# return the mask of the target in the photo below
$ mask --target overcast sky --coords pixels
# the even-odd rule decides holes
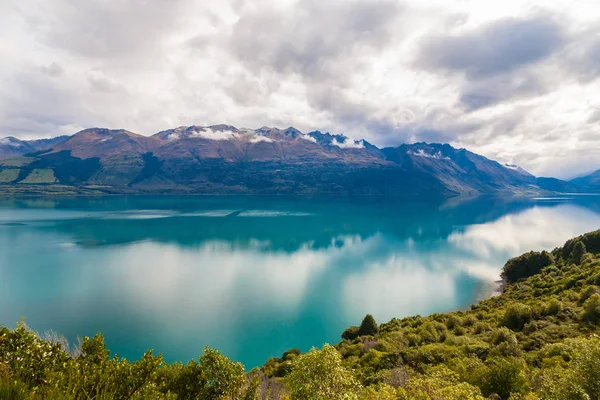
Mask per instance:
[[[406,1],[384,0],[85,0],[0,0],[0,135],[27,138],[70,134],[87,127],[123,128],[146,135],[180,125],[228,123],[239,127],[294,126],[304,131],[317,129],[366,139],[381,147],[419,141],[449,142],[503,162],[513,162],[538,175],[566,177],[600,167],[600,0],[501,0],[416,0]]]

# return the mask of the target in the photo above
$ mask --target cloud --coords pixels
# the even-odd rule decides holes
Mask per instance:
[[[562,27],[547,17],[537,17],[529,19],[508,18],[492,22],[480,28],[458,35],[433,35],[425,39],[418,57],[418,64],[425,69],[439,69],[464,72],[468,78],[474,79],[496,75],[517,69],[523,66],[537,62],[549,56],[559,48],[564,41]]]
[[[528,73],[524,72],[517,75],[505,74],[487,79],[470,81],[466,82],[462,89],[460,96],[460,102],[466,106],[467,110],[472,111],[515,99],[521,99],[529,97],[534,97],[542,93],[546,90],[546,86],[542,79],[533,73]]]
[[[175,1],[129,0],[116,3],[102,0],[75,3],[65,0],[36,0],[29,2],[8,1],[0,4],[0,56],[4,62],[0,72],[0,136],[12,135],[27,138],[72,133],[84,127],[99,126],[123,128],[146,135],[179,126],[225,123],[240,127],[294,126],[305,132],[316,130],[338,132],[382,146],[418,141],[448,142],[503,161],[514,162],[536,174],[574,174],[600,166],[591,153],[600,145],[593,109],[600,101],[597,85],[600,74],[600,3],[560,0],[544,1],[515,0],[492,3],[470,0],[460,2],[373,0],[283,0]]]
[[[267,137],[258,135],[253,137],[249,140],[249,142],[254,143],[264,142],[271,143],[273,142],[273,140]]]
[[[343,149],[353,148],[356,149],[360,148],[364,148],[364,142],[365,141],[361,140],[356,141],[348,138],[345,138],[343,142],[338,142],[336,138],[334,138],[331,145],[339,147]]]
[[[238,138],[238,134],[232,131],[228,130],[214,130],[210,128],[204,128],[194,131],[189,137],[196,138],[200,138],[212,140],[228,140]]]
[[[311,0],[300,0],[289,8],[248,6],[234,26],[229,42],[234,55],[239,60],[257,71],[265,70],[280,73],[296,73],[301,75],[303,79],[335,79],[333,73],[344,65],[338,65],[335,61],[355,54],[359,52],[369,52],[386,46],[391,37],[390,25],[401,10],[398,2],[389,0],[369,1],[337,1],[326,2]]]

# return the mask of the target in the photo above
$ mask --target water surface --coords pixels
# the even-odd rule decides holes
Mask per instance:
[[[304,351],[327,342],[337,342],[342,331],[370,312],[379,322],[404,316],[461,309],[488,295],[506,259],[530,250],[552,249],[572,237],[600,227],[599,197],[524,199],[484,199],[437,201],[421,199],[298,199],[266,197],[189,197],[131,197],[11,200],[0,201],[0,324],[11,326],[22,317],[37,331],[53,329],[70,339],[102,331],[111,350],[133,360],[150,347],[163,354],[168,361],[187,360],[200,355],[205,344],[215,347],[250,368],[295,346]]]

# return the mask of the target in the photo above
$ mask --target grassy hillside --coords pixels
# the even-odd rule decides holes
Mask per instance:
[[[389,400],[466,399],[600,399],[600,276],[600,230],[568,241],[564,246],[551,252],[530,252],[507,262],[502,275],[507,282],[504,294],[481,302],[467,311],[396,319],[379,326],[370,315],[358,326],[343,331],[341,343],[301,354],[298,350],[289,350],[280,358],[268,360],[262,368],[245,373],[243,367],[208,347],[201,357],[186,364],[168,364],[150,352],[134,362],[110,356],[101,335],[84,339],[81,345],[73,348],[55,335],[37,335],[21,323],[16,329],[0,328],[0,399],[286,399],[315,400],[336,399]]]

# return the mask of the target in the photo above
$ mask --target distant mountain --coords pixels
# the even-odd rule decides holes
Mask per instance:
[[[588,175],[577,178],[570,181],[569,182],[585,191],[590,192],[600,192],[600,169]]]
[[[92,187],[114,192],[207,193],[254,193],[299,194],[321,193],[340,194],[390,194],[450,196],[460,194],[511,193],[536,193],[571,184],[560,181],[541,181],[517,166],[500,164],[464,149],[457,149],[447,144],[418,143],[380,149],[364,140],[353,140],[345,136],[316,131],[304,133],[292,127],[281,129],[265,127],[257,129],[241,129],[228,125],[181,127],[160,132],[149,137],[122,130],[94,128],[81,131],[72,136],[34,145],[27,141],[28,151],[14,151],[11,155],[21,156],[0,161],[0,183],[13,185],[57,183],[81,187]],[[9,150],[22,145],[7,137]]]
[[[69,136],[61,136],[49,139],[25,140],[21,140],[14,137],[7,137],[0,139],[0,159],[3,159],[23,155],[28,153],[50,148],[55,145],[69,138]]]
[[[561,180],[556,178],[543,177],[539,177],[535,179],[537,184],[541,189],[547,190],[552,192],[563,193],[576,193],[581,192],[584,190],[577,185],[571,182]]]

